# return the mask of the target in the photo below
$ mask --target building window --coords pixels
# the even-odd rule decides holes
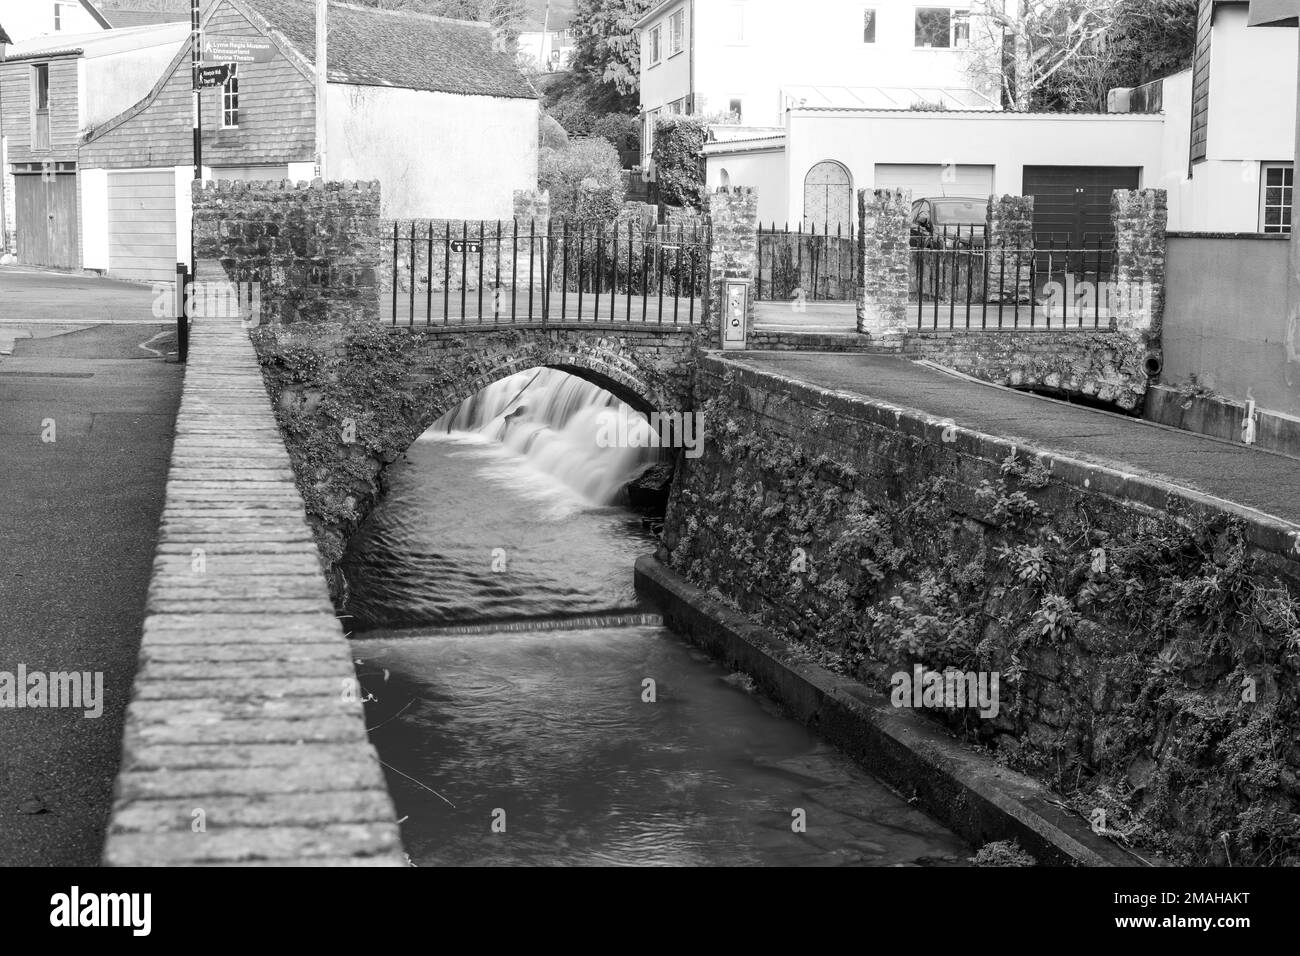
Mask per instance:
[[[662,25],[657,25],[649,31],[649,61],[651,65],[659,64],[662,58]]]
[[[235,128],[239,127],[239,83],[238,76],[232,72],[231,76],[227,79],[222,89],[222,121],[221,125],[223,129]]]
[[[1268,163],[1263,165],[1261,179],[1261,204],[1260,213],[1261,231],[1265,233],[1286,234],[1291,233],[1291,218],[1293,195],[1293,182],[1294,168],[1292,163]]]
[[[920,48],[966,48],[969,44],[970,28],[969,11],[948,8],[918,7],[915,14],[915,47]]]
[[[734,98],[729,101],[729,113],[736,123],[741,123],[743,119],[742,100],[738,98]]]
[[[38,64],[33,67],[32,80],[32,150],[44,151],[51,149],[50,128],[50,64]]]
[[[54,3],[54,31],[61,31],[63,26],[63,18],[62,3]]]
[[[669,55],[671,56],[681,52],[684,46],[684,28],[685,10],[679,10],[669,18]]]
[[[863,42],[867,44],[874,44],[876,41],[876,10],[869,8],[864,10]]]

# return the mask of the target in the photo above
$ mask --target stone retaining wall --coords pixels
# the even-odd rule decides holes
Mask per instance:
[[[797,645],[809,658],[889,695],[894,675],[922,668],[1002,675],[1000,709],[985,718],[961,706],[924,710],[960,736],[994,750],[1007,765],[1049,782],[1078,813],[1128,841],[1189,861],[1295,864],[1300,855],[1300,528],[1172,485],[977,433],[919,412],[827,390],[706,355],[696,381],[695,409],[703,418],[705,455],[680,461],[659,557],[677,571]]]
[[[237,320],[197,319],[194,324],[140,653],[103,860],[109,865],[403,865],[400,835],[380,764],[367,736],[350,649],[329,599],[317,551],[247,332]]]

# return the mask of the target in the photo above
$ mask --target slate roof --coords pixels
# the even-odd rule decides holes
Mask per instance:
[[[331,82],[503,97],[536,99],[537,93],[523,75],[510,52],[494,50],[493,30],[489,24],[436,17],[417,13],[329,3],[329,78]],[[313,0],[243,0],[244,5],[261,15],[308,63],[314,65],[315,41],[315,5]]]
[[[128,10],[110,9],[105,11],[105,15],[109,18],[113,28],[120,29],[177,22],[189,22],[189,17],[186,15],[153,10]]]

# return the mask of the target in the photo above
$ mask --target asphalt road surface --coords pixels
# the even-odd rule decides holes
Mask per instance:
[[[119,759],[124,713],[131,688],[182,379],[171,325],[99,326],[54,337],[17,339],[12,355],[0,358],[0,600],[5,626],[0,638],[0,672],[97,672],[103,675],[103,713],[95,719],[79,709],[26,708],[0,710],[0,865],[94,865],[99,862]],[[30,307],[66,289],[67,307],[84,315],[124,313],[137,319],[149,316],[147,289],[72,277],[15,278],[8,269],[0,280],[0,309],[12,309],[16,287]],[[52,421],[54,442],[41,440]]]
[[[147,284],[128,283],[75,273],[63,273],[22,266],[0,266],[0,325],[63,323],[72,326],[89,323],[160,323],[172,318],[171,285],[163,285],[156,288]],[[154,300],[159,300],[163,317],[153,315]]]

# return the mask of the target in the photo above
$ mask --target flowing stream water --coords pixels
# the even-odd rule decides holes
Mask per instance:
[[[601,426],[631,411],[597,387],[559,371],[543,370],[517,374],[489,387],[430,429],[390,472],[390,489],[352,542],[344,562],[358,671],[368,700],[368,721],[397,805],[406,849],[416,865],[619,864],[953,865],[971,853],[965,844],[753,692],[747,677],[730,674],[669,630],[635,593],[631,565],[654,544],[640,517],[619,503],[623,487],[661,454],[651,447],[606,447]]]

